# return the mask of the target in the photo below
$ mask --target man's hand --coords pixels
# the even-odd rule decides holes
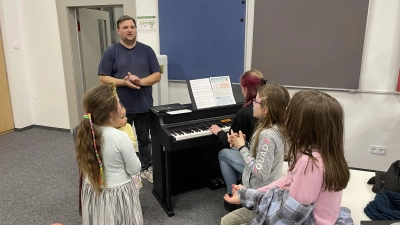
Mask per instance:
[[[130,81],[129,76],[128,76],[124,77],[124,79],[125,85],[133,89],[140,89],[140,86],[138,86],[131,82],[131,79]]]
[[[134,75],[129,72],[128,71],[128,76],[130,81],[135,85],[140,87],[141,85],[141,83],[140,78],[135,75]]]
[[[223,130],[217,125],[213,124],[209,129],[209,131],[210,131],[215,135],[217,135],[219,131]]]

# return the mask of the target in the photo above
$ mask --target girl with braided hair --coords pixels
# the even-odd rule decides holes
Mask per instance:
[[[114,128],[120,114],[121,108],[118,96],[116,93],[114,84],[107,85],[99,85],[91,89],[84,95],[83,102],[83,107],[85,111],[85,115],[79,126],[75,145],[78,165],[83,177],[81,198],[82,208],[82,219],[83,225],[104,225],[129,224],[142,225],[143,221],[141,208],[139,198],[139,191],[131,176],[140,172],[141,164],[136,154],[131,140],[128,135],[124,132]]]

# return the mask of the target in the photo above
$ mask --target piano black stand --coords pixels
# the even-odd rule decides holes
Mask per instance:
[[[177,140],[176,136],[172,135],[182,130],[187,133],[192,131],[195,132],[216,122],[228,119],[233,119],[237,111],[242,107],[242,103],[238,104],[198,110],[187,113],[173,115],[163,112],[162,113],[150,107],[150,128],[152,143],[153,175],[153,194],[169,217],[174,215],[172,199],[172,195],[195,189],[206,187],[209,185],[210,179],[221,176],[218,158],[218,152],[224,147],[217,137],[210,133],[205,135],[203,130],[200,136]]]

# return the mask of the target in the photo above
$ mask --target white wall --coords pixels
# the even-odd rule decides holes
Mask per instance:
[[[65,83],[63,73],[63,68],[59,30],[55,0],[37,0],[33,1],[27,0],[18,0],[19,4],[21,23],[23,28],[22,31],[23,42],[26,52],[27,73],[30,78],[31,96],[33,104],[33,112],[34,124],[62,128],[69,128],[69,121]]]
[[[31,93],[31,82],[32,78],[28,76],[26,62],[26,52],[23,43],[22,28],[18,1],[0,0],[0,21],[2,37],[9,85],[11,101],[15,128],[21,128],[33,124],[32,102]],[[19,45],[19,49],[13,49],[13,43],[17,43]]]
[[[138,39],[139,41],[148,45],[152,47],[156,54],[159,55],[160,53],[159,35],[158,10],[158,0],[136,0],[136,10],[137,16],[156,16],[157,22],[156,27],[158,32],[154,33],[138,33]]]
[[[386,90],[393,91],[397,82],[397,77],[399,70],[399,65],[398,67],[400,49],[399,45],[400,11],[400,1],[394,0],[384,1],[372,0],[370,4],[370,10],[368,16],[367,26],[365,39],[363,59],[361,78],[361,89],[374,90]]]
[[[6,42],[4,43],[9,81],[15,128],[22,128],[34,124],[62,128],[69,128],[69,123],[67,103],[62,63],[60,42],[55,2],[54,0],[39,0],[35,1],[23,0],[17,0],[13,1],[3,0],[2,3],[3,11],[0,18]],[[12,47],[15,41],[20,45],[19,51],[14,51]]]
[[[69,128],[69,121],[59,35],[56,11],[55,0],[39,0],[35,1],[23,0],[0,0],[0,23],[2,29],[13,112],[16,128],[21,128],[34,124],[62,128]],[[399,96],[391,94],[328,92],[342,103],[345,111],[346,135],[345,145],[347,158],[351,166],[356,167],[381,170],[386,170],[391,162],[400,158],[400,138],[396,138],[400,132],[400,111]],[[361,79],[361,89],[367,90],[393,91],[398,69],[399,52],[400,0],[371,0],[371,5],[366,33]],[[169,89],[170,102],[190,103],[186,83],[169,82]],[[137,0],[137,16],[158,16],[158,7],[157,0]],[[155,50],[156,54],[160,53],[159,37],[158,33],[139,34],[138,40],[149,45]],[[370,155],[367,147],[371,145],[387,146],[387,156]],[[13,42],[18,42],[21,48],[15,52],[12,48]],[[245,68],[249,68],[251,54],[247,53]],[[252,18],[251,14],[248,21],[251,28]],[[254,0],[249,0],[249,6],[253,6]],[[251,47],[251,37],[247,44]],[[289,90],[292,94],[298,90]],[[254,10],[249,7],[249,13]]]

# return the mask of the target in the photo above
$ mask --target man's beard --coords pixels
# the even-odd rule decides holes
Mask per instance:
[[[134,43],[136,40],[136,36],[131,40],[127,39],[129,38],[124,38],[123,41],[130,44]]]

